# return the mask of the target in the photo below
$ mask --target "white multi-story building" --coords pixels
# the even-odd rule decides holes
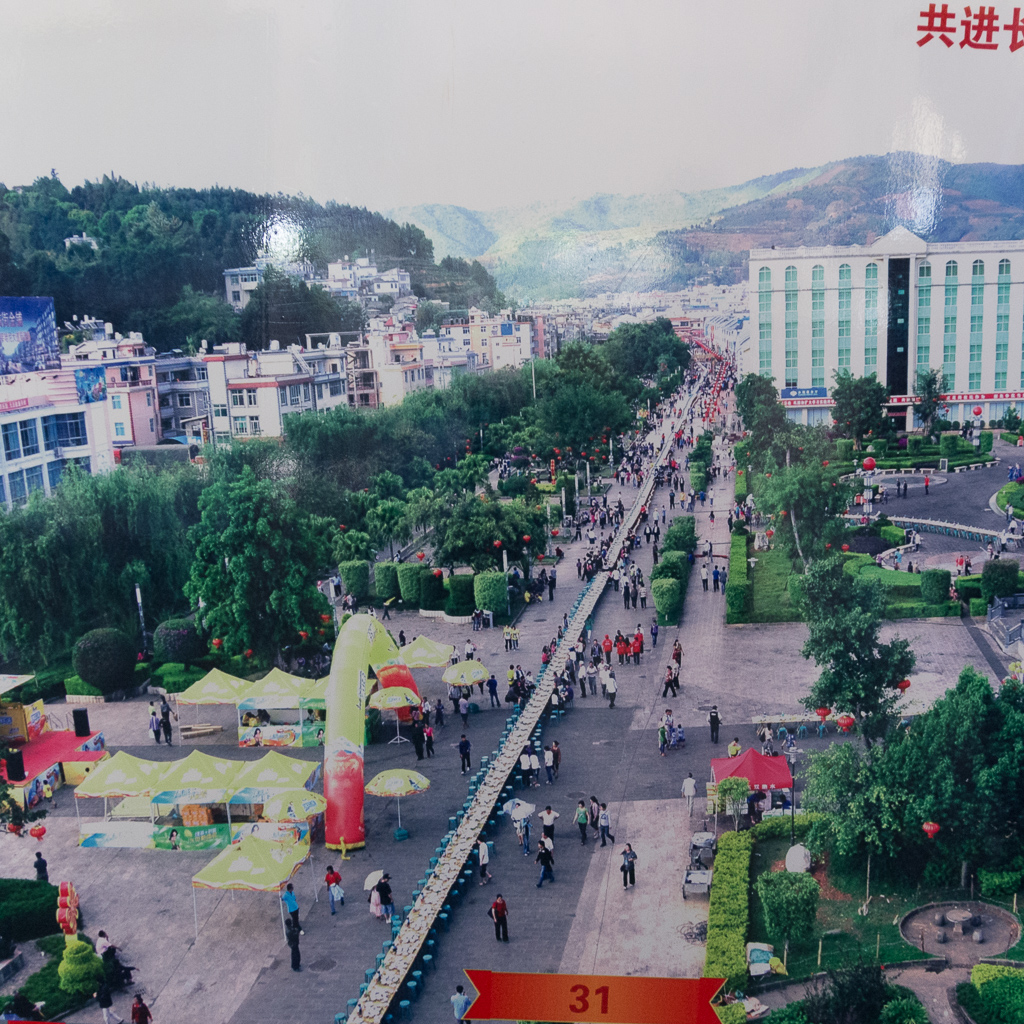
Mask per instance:
[[[484,311],[474,307],[468,311],[468,318],[454,321],[441,327],[439,336],[449,343],[453,351],[471,351],[477,355],[477,368],[482,370],[520,367],[531,359],[533,326],[530,319],[516,319],[510,310],[504,310],[496,316],[490,316]]]
[[[901,227],[867,245],[759,249],[750,250],[751,341],[739,348],[741,373],[759,373],[774,377],[791,417],[807,423],[828,420],[834,371],[846,369],[856,376],[874,373],[891,389],[890,415],[903,426],[918,372],[936,368],[947,375],[946,415],[951,421],[971,418],[970,408],[981,404],[985,420],[1000,418],[1010,405],[1024,406],[1024,241],[928,243]]]

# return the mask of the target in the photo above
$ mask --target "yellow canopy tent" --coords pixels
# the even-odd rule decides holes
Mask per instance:
[[[454,651],[454,646],[440,643],[422,635],[417,637],[410,643],[399,650],[399,655],[410,668],[441,667],[447,665]]]
[[[192,882],[196,939],[198,939],[198,916],[195,893],[196,888],[228,890],[245,890],[255,892],[279,892],[310,856],[310,845],[304,842],[291,845],[273,842],[254,837],[247,837],[240,842],[223,850],[203,869],[193,877]],[[282,903],[281,908],[282,925],[284,929],[284,912]]]
[[[234,779],[229,803],[264,803],[282,791],[306,787],[318,771],[319,762],[292,758],[275,751],[270,751],[258,760],[245,763]]]
[[[247,688],[253,685],[250,681],[231,675],[219,669],[212,669],[209,673],[176,696],[177,703],[183,705],[218,704],[234,704],[244,693]]]

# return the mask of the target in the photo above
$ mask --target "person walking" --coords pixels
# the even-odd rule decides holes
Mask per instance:
[[[600,803],[599,827],[601,842],[601,847],[605,847],[609,839],[613,844],[616,838],[610,832],[610,815],[607,809],[607,803]]]
[[[489,697],[489,707],[501,707],[501,703],[498,696],[498,683],[493,671],[487,681],[487,686]]]
[[[336,914],[336,903],[344,904],[344,892],[342,888],[342,878],[340,873],[334,870],[333,865],[328,865],[326,871],[325,880],[327,887],[330,908],[330,912],[332,916]]]
[[[720,575],[719,567],[715,566],[712,573],[713,591],[717,593],[719,591]]]
[[[667,666],[664,681],[662,698],[667,698],[670,689],[673,697],[677,697],[677,682],[674,665],[671,661]]]
[[[609,670],[605,679],[605,685],[607,694],[609,698],[609,707],[614,709],[617,690],[617,685],[613,671]]]
[[[434,754],[434,730],[432,726],[428,725],[423,729],[423,735],[425,743],[425,752],[427,758],[432,758]]]
[[[390,885],[390,874],[384,873],[374,888],[378,894],[380,906],[381,915],[386,923],[390,923],[394,912],[394,905],[392,889]]]
[[[927,497],[929,493],[930,479],[929,474],[925,474],[924,479],[924,492]]]
[[[703,591],[708,592],[708,582],[709,576],[706,564],[701,566],[700,576],[702,583]]]
[[[579,800],[574,819],[580,832],[581,840],[581,845],[585,845],[587,836],[587,827],[589,823],[589,815],[583,800]]]
[[[464,693],[459,699],[458,704],[458,708],[464,727],[468,727],[469,702]]]
[[[561,759],[561,750],[557,741],[552,741],[551,746],[551,750],[553,757],[553,770],[555,779],[559,778],[558,777]]]
[[[412,740],[416,755],[417,760],[420,761],[424,759],[425,736],[425,731],[421,720],[415,720],[412,726]]]
[[[556,820],[560,817],[559,813],[553,810],[551,805],[547,805],[544,811],[539,814],[542,824],[542,830],[543,836],[553,840],[554,836],[554,825]]]
[[[161,723],[159,714],[153,702],[149,703],[149,729],[153,735],[155,742],[159,745],[161,742]]]
[[[717,744],[719,740],[719,731],[721,724],[721,719],[716,705],[713,705],[711,710],[707,716],[707,721],[710,728],[710,736],[712,744]]]
[[[660,756],[665,757],[668,739],[667,728],[663,723],[659,728],[658,733],[658,744]]]
[[[162,699],[160,707],[161,724],[166,745],[172,746],[172,736],[171,715],[177,722],[178,718],[177,713],[173,712],[167,700],[166,695]]]
[[[132,1024],[152,1024],[153,1020],[153,1016],[149,1008],[145,1003],[141,993],[135,993],[133,1004],[131,1008],[131,1018]]]
[[[537,885],[538,888],[542,887],[545,878],[554,883],[555,880],[553,870],[554,858],[552,852],[546,844],[542,843],[539,847],[538,853],[535,862],[541,864],[541,870],[539,879]]]
[[[43,857],[40,851],[36,851],[35,856],[34,866],[36,873],[36,881],[49,882],[47,861]]]
[[[596,797],[591,795],[588,811],[588,819],[590,827],[594,830],[595,836],[599,834],[599,826],[600,804]]]
[[[291,918],[292,924],[295,930],[304,935],[304,931],[300,928],[298,903],[294,893],[294,887],[292,883],[288,883],[284,892],[281,897],[281,900],[285,905]]]
[[[113,1009],[113,996],[110,987],[105,978],[100,981],[97,989],[93,994],[97,1001],[102,1013],[104,1024],[125,1024],[124,1019],[118,1015]]]
[[[606,665],[611,665],[611,655],[613,647],[613,643],[609,635],[606,633],[601,645],[604,652],[605,660]]]
[[[300,931],[288,921],[285,928],[286,942],[290,949],[291,969],[296,972],[302,972],[299,942]]]
[[[498,893],[490,908],[489,915],[494,923],[496,940],[507,942],[509,941],[508,935],[507,922],[508,910],[506,901],[504,901],[502,894]]]
[[[465,733],[463,733],[458,744],[458,750],[461,761],[461,774],[465,774],[471,767],[471,743],[467,738]]]
[[[478,840],[477,848],[481,879],[479,885],[485,885],[493,876],[488,872],[489,856],[489,850],[487,842],[482,836]]]
[[[632,850],[631,844],[627,843],[621,853],[622,857],[622,865],[620,869],[622,873],[624,889],[631,885],[635,886],[635,864],[637,860],[637,854]]]
[[[544,746],[544,766],[547,778],[547,784],[553,784],[554,776],[554,755],[551,746]]]
[[[533,787],[539,788],[540,784],[540,770],[541,766],[540,759],[535,750],[531,750],[530,757],[530,773]]]
[[[473,1000],[466,994],[462,985],[456,985],[456,992],[451,998],[451,1002],[453,1006],[455,1019],[458,1021],[464,1021],[466,1012],[472,1004]]]
[[[657,647],[657,641],[659,630],[659,628],[656,617],[652,622],[650,629],[651,640],[653,649]]]
[[[692,817],[693,806],[696,793],[696,784],[691,771],[682,783],[682,795],[686,800],[687,804],[688,816]]]

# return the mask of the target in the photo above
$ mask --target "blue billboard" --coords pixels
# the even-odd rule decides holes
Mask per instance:
[[[60,358],[53,299],[46,297],[0,297],[0,374],[15,374],[60,368]]]
[[[76,368],[74,373],[78,400],[79,404],[86,404],[107,400],[107,392],[105,370],[103,366],[98,367]]]
[[[782,400],[793,399],[828,398],[828,391],[827,387],[818,386],[801,388],[793,387],[782,388],[780,394]]]

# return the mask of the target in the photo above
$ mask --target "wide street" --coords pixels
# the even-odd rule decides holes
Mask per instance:
[[[764,713],[800,713],[799,702],[816,672],[799,654],[805,632],[802,624],[726,627],[724,595],[703,591],[694,571],[679,629],[661,629],[656,651],[649,647],[641,665],[617,669],[619,692],[614,710],[599,696],[580,697],[561,723],[545,729],[544,742],[557,739],[564,753],[559,779],[528,794],[530,801],[556,809],[555,883],[536,886],[535,841],[526,857],[507,823],[495,835],[490,884],[472,884],[447,933],[438,936],[435,965],[412,1012],[421,1021],[451,1020],[449,997],[467,969],[697,976],[702,967],[707,898],[681,899],[681,872],[690,832],[704,824],[702,799],[691,822],[679,793],[682,780],[691,771],[702,793],[712,756],[722,756],[733,735],[746,747],[755,741],[750,717]],[[81,894],[87,933],[103,927],[125,951],[159,1021],[329,1021],[353,999],[389,932],[369,915],[361,880],[376,867],[390,871],[399,908],[405,904],[467,791],[455,751],[462,725],[449,714],[433,759],[414,765],[433,782],[428,794],[402,802],[402,821],[412,839],[396,844],[394,801],[366,798],[367,846],[344,862],[320,849],[296,878],[305,935],[302,940],[303,974],[289,971],[276,895],[198,892],[199,940],[195,938],[189,879],[209,860],[209,854],[79,848],[71,790],[63,790],[43,845],[53,879],[73,878]],[[529,607],[520,618],[520,651],[506,655],[499,630],[477,632],[412,613],[396,614],[390,627],[456,644],[474,639],[483,663],[501,678],[510,661],[537,670],[541,646],[551,640],[580,587],[574,567],[587,542],[566,543],[553,601]],[[919,660],[911,695],[916,704],[933,701],[968,663],[991,675],[1006,662],[977,628],[947,620],[903,622],[886,628],[912,639]],[[997,469],[953,476],[926,499],[912,491],[899,510],[926,504],[931,517],[983,523],[988,496],[1006,475]],[[109,746],[146,757],[180,756],[181,750],[154,746],[146,730],[146,701],[89,706],[93,727],[104,729]],[[593,795],[609,804],[615,843],[603,850],[590,836],[582,847],[571,817],[577,801]],[[610,586],[594,618],[595,635],[651,626],[654,607],[626,611]],[[473,744],[474,763],[496,745],[507,711],[482,704],[465,729]],[[716,483],[716,523],[710,524],[710,507],[697,511],[698,533],[724,555],[731,481]],[[657,719],[667,706],[686,727],[687,747],[658,756]],[[415,763],[411,744],[368,746],[366,776],[387,767]],[[3,836],[2,855],[10,873],[30,878],[34,843]],[[662,699],[661,679],[675,638],[683,647],[682,691],[677,699]],[[347,901],[332,921],[322,879],[327,862],[341,868]],[[499,891],[509,903],[509,945],[496,943],[486,910]],[[636,888],[624,891],[618,869],[623,842],[631,842],[638,854]],[[715,702],[724,720],[720,745],[711,745],[704,715]],[[442,696],[439,670],[416,671],[423,693]],[[69,1020],[93,1024],[102,1018],[95,1003]],[[635,490],[613,486],[608,499],[631,505]],[[652,566],[651,548],[646,545],[636,554],[646,574]],[[668,489],[657,491],[653,511],[659,516]],[[130,997],[118,995],[116,1009],[126,1016]],[[249,758],[257,752],[231,749],[230,757]],[[828,741],[801,740],[804,752]],[[216,720],[217,709],[203,709],[203,720]]]

